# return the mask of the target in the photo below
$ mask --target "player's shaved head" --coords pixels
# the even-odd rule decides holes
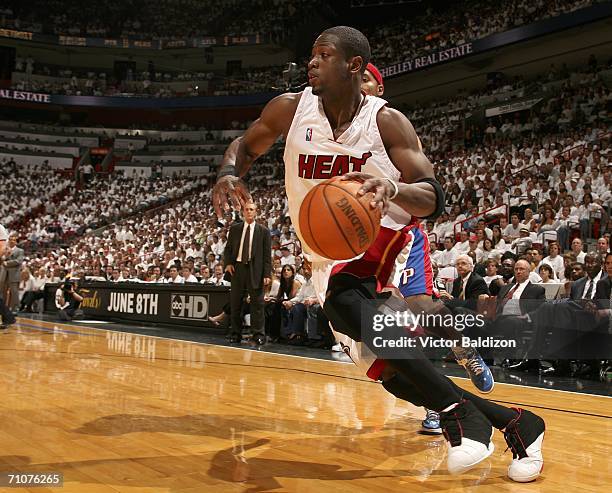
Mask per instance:
[[[357,56],[361,57],[363,61],[362,63],[361,72],[364,72],[371,56],[371,51],[368,39],[362,32],[354,28],[347,26],[337,26],[324,30],[320,37],[327,36],[334,36],[338,41],[338,47],[345,55],[346,59]]]

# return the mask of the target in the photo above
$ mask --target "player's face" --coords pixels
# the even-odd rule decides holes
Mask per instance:
[[[313,94],[320,95],[327,89],[347,82],[351,79],[350,64],[345,58],[344,54],[338,46],[336,36],[322,35],[317,38],[312,48],[311,56],[308,66],[308,80],[312,88]]]
[[[365,71],[362,77],[361,89],[366,95],[375,96],[379,97],[383,95],[384,91],[384,87],[378,83],[370,71],[366,70]]]

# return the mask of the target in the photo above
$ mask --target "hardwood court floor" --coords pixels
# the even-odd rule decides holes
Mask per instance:
[[[388,395],[378,384],[364,380],[353,365],[72,326],[22,319],[21,323],[0,335],[0,472],[42,473],[61,472],[64,476],[63,488],[0,489],[4,491],[111,492],[391,492],[467,491],[472,492],[608,492],[612,481],[610,466],[612,410],[610,398],[498,384],[491,398],[501,401],[519,403],[541,414],[547,422],[544,476],[535,483],[523,485],[510,482],[504,475],[511,456],[500,433],[495,436],[496,451],[484,466],[463,476],[451,477],[445,472],[445,444],[443,439],[417,435],[423,411]]]

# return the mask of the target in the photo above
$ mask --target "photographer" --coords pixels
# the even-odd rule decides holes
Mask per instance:
[[[59,310],[58,317],[60,321],[70,321],[74,318],[77,311],[78,310],[83,299],[78,293],[74,282],[70,280],[65,280],[64,284],[57,288],[55,299],[56,306]]]

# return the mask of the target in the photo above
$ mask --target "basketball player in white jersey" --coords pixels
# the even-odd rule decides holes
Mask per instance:
[[[239,177],[244,176],[255,159],[267,151],[281,135],[285,138],[286,189],[290,213],[299,236],[298,212],[301,202],[308,191],[320,181],[336,175],[348,175],[365,181],[361,192],[374,191],[373,205],[381,208],[383,215],[381,225],[402,235],[415,218],[436,217],[443,207],[443,193],[434,178],[432,166],[420,149],[414,129],[404,115],[387,107],[382,99],[362,95],[360,85],[370,54],[368,40],[354,28],[339,26],[325,31],[315,42],[309,64],[309,80],[311,87],[299,94],[283,94],[270,101],[239,142],[235,166],[227,165],[220,170],[213,194],[213,200],[218,214],[230,199],[236,207],[248,199],[248,190]],[[452,473],[461,473],[471,469],[491,454],[493,426],[502,430],[514,457],[507,473],[512,480],[523,482],[535,480],[539,475],[543,464],[541,448],[544,432],[544,421],[530,411],[506,408],[462,390],[438,372],[418,348],[409,348],[396,358],[384,358],[389,380],[382,381],[385,388],[401,398],[441,413],[441,423],[448,446],[447,468]],[[317,287],[326,295],[324,309],[336,331],[347,336],[347,345],[363,339],[367,343],[373,331],[372,322],[379,313],[370,302],[376,299],[379,280],[372,276],[363,279],[341,267],[330,278],[327,287]],[[327,259],[312,254],[313,277],[326,280],[335,264]],[[385,326],[385,336],[398,338],[405,334],[404,326]],[[370,344],[361,351],[377,354],[377,346]],[[358,348],[353,346],[350,356],[357,355]]]

